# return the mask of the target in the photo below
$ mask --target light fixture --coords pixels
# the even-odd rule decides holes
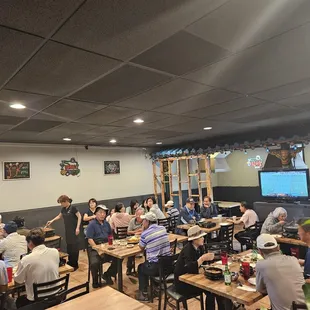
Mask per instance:
[[[137,119],[136,119],[132,122],[139,124],[144,123],[144,120],[143,120],[139,118]]]
[[[211,130],[213,128],[211,127],[204,127],[203,130]]]
[[[66,137],[62,139],[65,141],[71,141],[71,138]]]
[[[116,143],[117,141],[114,139],[112,139],[108,142],[112,143]]]
[[[16,109],[24,109],[27,107],[22,104],[17,102],[16,103],[12,103],[10,106],[11,108]]]
[[[162,142],[156,142],[157,145],[162,145]]]

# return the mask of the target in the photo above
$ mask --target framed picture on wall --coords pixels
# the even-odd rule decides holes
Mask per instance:
[[[104,161],[104,174],[107,175],[116,174],[120,174],[120,161]]]
[[[30,162],[4,161],[3,164],[3,180],[11,180],[30,179]]]

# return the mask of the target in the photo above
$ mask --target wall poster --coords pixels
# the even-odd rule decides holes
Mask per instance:
[[[20,162],[12,161],[4,161],[3,164],[3,180],[15,180],[26,179],[30,179],[30,162],[24,162],[18,161]]]
[[[120,161],[104,161],[104,174],[107,175],[116,174],[120,174]]]
[[[79,176],[80,174],[79,163],[74,159],[76,158],[72,158],[69,160],[62,160],[60,164],[61,169],[60,170],[60,174],[63,176]]]

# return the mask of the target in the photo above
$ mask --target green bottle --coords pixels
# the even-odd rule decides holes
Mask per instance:
[[[258,258],[258,252],[256,243],[254,240],[253,245],[252,252],[252,256],[251,258],[253,262],[256,262]]]
[[[231,273],[228,267],[228,264],[226,264],[225,267],[224,275],[224,279],[225,285],[229,286],[230,284],[231,286]]]

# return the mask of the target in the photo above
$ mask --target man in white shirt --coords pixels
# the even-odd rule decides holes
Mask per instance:
[[[14,277],[15,282],[20,283],[25,283],[26,291],[27,295],[21,296],[17,298],[16,303],[17,308],[19,308],[34,302],[33,283],[43,283],[55,280],[59,278],[59,254],[57,250],[58,249],[48,248],[44,245],[45,235],[43,229],[34,227],[26,238],[29,248],[32,252],[24,257],[20,262]]]
[[[9,221],[4,227],[4,234],[5,238],[0,242],[0,252],[3,256],[4,261],[7,267],[16,267],[20,260],[21,255],[27,254],[27,244],[25,236],[19,235],[17,232],[17,225],[14,221]]]

